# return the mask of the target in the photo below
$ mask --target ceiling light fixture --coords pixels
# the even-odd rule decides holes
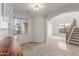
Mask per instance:
[[[38,5],[33,5],[33,10],[35,11],[39,11],[40,9]]]

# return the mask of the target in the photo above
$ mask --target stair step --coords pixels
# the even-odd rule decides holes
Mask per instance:
[[[79,32],[74,32],[71,34],[79,34]]]
[[[79,29],[79,27],[77,28],[76,26],[75,29]]]
[[[74,29],[74,31],[79,31],[79,29]]]
[[[79,29],[79,27],[75,27],[75,29]]]
[[[72,34],[71,37],[79,37],[79,35],[77,34]]]
[[[79,34],[72,34],[71,37],[79,37]]]
[[[79,39],[70,39],[70,41],[78,42],[79,44]]]
[[[75,31],[79,31],[79,29],[74,29]]]
[[[74,41],[69,41],[69,43],[77,45],[79,45],[79,43]]]
[[[73,32],[69,41],[69,43],[77,45],[79,45],[79,27],[76,27]]]
[[[79,32],[79,30],[75,30],[72,32]]]
[[[79,37],[71,37],[71,39],[79,39]]]
[[[79,30],[75,30],[72,32],[79,32]]]
[[[74,31],[79,31],[79,29],[74,29]]]
[[[76,36],[74,37],[79,37],[79,35],[75,34],[71,34],[73,35],[70,37]]]

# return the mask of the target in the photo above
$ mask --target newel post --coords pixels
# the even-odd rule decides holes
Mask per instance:
[[[76,25],[76,20],[77,19],[73,18],[74,24],[75,27]]]
[[[67,45],[68,36],[68,32],[66,32],[66,43]]]

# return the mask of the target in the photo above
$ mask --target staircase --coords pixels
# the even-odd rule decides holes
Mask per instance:
[[[79,27],[75,27],[72,33],[70,38],[69,43],[77,45],[79,45]]]
[[[69,28],[66,32],[66,43],[69,43],[79,45],[79,27],[76,26],[76,21],[77,20],[73,19],[73,22],[72,22],[70,27]]]
[[[70,27],[69,28],[66,32],[66,43],[75,44],[75,45],[79,45],[79,27],[76,26],[76,21],[77,20],[73,19],[73,22],[72,22]]]

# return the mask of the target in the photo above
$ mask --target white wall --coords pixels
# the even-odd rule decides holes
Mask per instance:
[[[20,42],[21,43],[34,42],[45,42],[46,38],[46,22],[44,17],[39,15],[34,15],[33,18],[29,18],[28,23],[28,34],[19,34],[17,37]],[[26,15],[19,14],[15,14],[15,16],[20,17],[28,18],[27,17]]]
[[[53,17],[54,17],[63,13],[72,12],[78,12],[79,10],[79,4],[72,4],[70,5],[57,10],[52,13],[52,12],[46,16],[46,19],[49,20]]]
[[[72,22],[73,17],[75,17],[77,18],[77,27],[79,24],[79,19],[78,21],[79,17],[79,5],[77,4],[72,4],[70,5],[57,10],[53,13],[52,12],[46,16],[46,19],[50,21],[52,20],[53,26],[52,24],[53,28],[53,33],[52,31],[53,35],[64,36],[66,35],[64,34],[60,34],[58,31],[58,27],[60,23],[65,23]],[[71,12],[73,13],[69,13],[67,12]],[[74,13],[72,12],[76,12],[77,13]],[[64,14],[67,13],[68,13],[69,14]],[[76,16],[77,16],[78,17],[76,17]]]
[[[8,37],[8,29],[6,24],[7,23],[3,21],[2,10],[2,4],[0,2],[0,40],[4,39],[7,35]],[[5,27],[7,28],[4,28]]]
[[[0,2],[0,16],[2,15],[2,6]],[[1,18],[2,17],[0,17],[0,18]]]
[[[45,18],[41,15],[33,15],[33,18],[29,19],[29,29],[28,34],[24,34],[18,35],[18,39],[21,43],[32,42],[45,42],[46,38],[46,25],[45,21],[46,23],[46,18]],[[75,7],[71,6],[67,6],[67,8],[65,7],[59,10],[57,10],[53,13],[52,13],[46,17],[49,17],[47,19],[51,20],[50,19],[55,21],[52,21],[53,25],[53,31],[54,35],[63,36],[65,35],[59,33],[58,30],[58,25],[62,23],[66,23],[71,22],[72,18],[73,18],[71,14],[67,15],[64,15],[58,16],[55,15],[71,11],[78,11],[79,9],[78,7],[79,7],[79,6],[74,6]],[[27,16],[26,15],[16,14],[15,15],[15,16],[24,17],[26,18]],[[54,15],[55,17],[56,16],[56,17],[52,18]],[[74,14],[74,16],[75,16],[75,15]],[[64,20],[65,20],[65,21],[64,22]],[[49,24],[49,26],[50,26],[50,25]],[[50,30],[49,29],[49,31],[50,31]]]
[[[46,29],[46,25],[45,18],[42,16],[38,15],[34,15],[32,22],[32,30],[33,28],[32,32],[32,36],[33,40],[31,41],[36,42],[45,42],[46,38],[46,33],[45,35],[46,31],[45,33]]]
[[[12,4],[7,4],[7,14],[8,26],[8,36],[13,36],[13,22],[12,24],[13,20],[13,15]]]
[[[73,19],[74,17],[77,21],[77,26],[79,26],[79,12],[70,12],[68,13],[63,13],[57,16],[53,17],[51,18],[53,19],[49,19],[52,21],[53,27],[53,35],[60,36],[65,36],[65,34],[59,33],[59,24],[70,23],[74,20]]]
[[[29,17],[28,22],[28,33],[26,34],[21,34],[17,35],[17,37],[19,41],[21,44],[29,42],[33,41],[32,40],[32,21],[31,17]],[[19,14],[15,13],[14,15],[17,17],[19,17],[26,18],[27,20],[27,15]]]
[[[53,32],[53,25],[52,21],[48,20],[47,19],[46,25],[48,25],[46,27],[47,31],[46,29],[47,35],[46,36],[47,38],[52,36]]]

